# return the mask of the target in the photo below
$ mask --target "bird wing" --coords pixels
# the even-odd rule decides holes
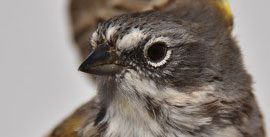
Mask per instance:
[[[94,121],[96,115],[97,115],[99,107],[97,102],[97,98],[95,97],[90,101],[83,105],[78,109],[70,116],[67,118],[54,129],[47,137],[78,137],[78,129],[83,126],[84,126],[85,123],[90,121],[91,123],[91,120]]]

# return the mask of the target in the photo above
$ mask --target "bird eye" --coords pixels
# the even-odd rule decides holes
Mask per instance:
[[[146,48],[145,52],[145,56],[147,59],[149,64],[155,67],[161,66],[161,65],[165,64],[170,55],[170,52],[168,52],[167,45],[165,43],[161,42],[156,42],[158,43],[155,43],[151,45],[147,48]]]
[[[158,62],[162,60],[166,55],[167,49],[166,45],[163,43],[156,43],[148,47],[147,52],[146,54],[148,59],[152,62]]]

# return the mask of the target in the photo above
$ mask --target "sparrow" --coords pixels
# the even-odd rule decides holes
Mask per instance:
[[[96,97],[81,107],[54,130],[49,137],[265,137],[263,119],[252,90],[252,79],[246,70],[244,66],[239,46],[232,35],[233,19],[228,3],[224,0],[180,0],[164,9],[125,14],[117,16],[99,24],[91,36],[90,44],[92,49],[89,55],[78,69],[83,72],[95,75],[98,87]]]

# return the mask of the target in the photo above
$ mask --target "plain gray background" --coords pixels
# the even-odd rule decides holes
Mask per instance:
[[[0,137],[39,137],[43,136],[60,121],[77,107],[95,94],[95,87],[87,80],[86,75],[76,71],[80,63],[77,50],[73,46],[70,34],[67,12],[66,8],[68,4],[66,0],[0,0],[0,102]],[[270,26],[270,14],[270,0],[230,0],[233,11],[235,15],[235,34],[241,46],[247,68],[254,77],[255,85],[255,93],[266,118],[266,123],[270,126],[270,94],[269,90],[270,50],[269,40]]]

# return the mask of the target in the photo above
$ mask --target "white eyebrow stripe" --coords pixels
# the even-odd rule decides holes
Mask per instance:
[[[106,38],[109,42],[111,38],[117,31],[118,28],[120,28],[116,26],[112,27],[111,26],[107,29],[106,34]]]
[[[122,39],[118,39],[116,43],[117,49],[121,51],[124,50],[129,50],[135,48],[141,40],[146,38],[146,36],[143,32],[143,31],[140,30],[136,28],[137,29],[132,29],[132,31],[128,34],[125,35]]]

